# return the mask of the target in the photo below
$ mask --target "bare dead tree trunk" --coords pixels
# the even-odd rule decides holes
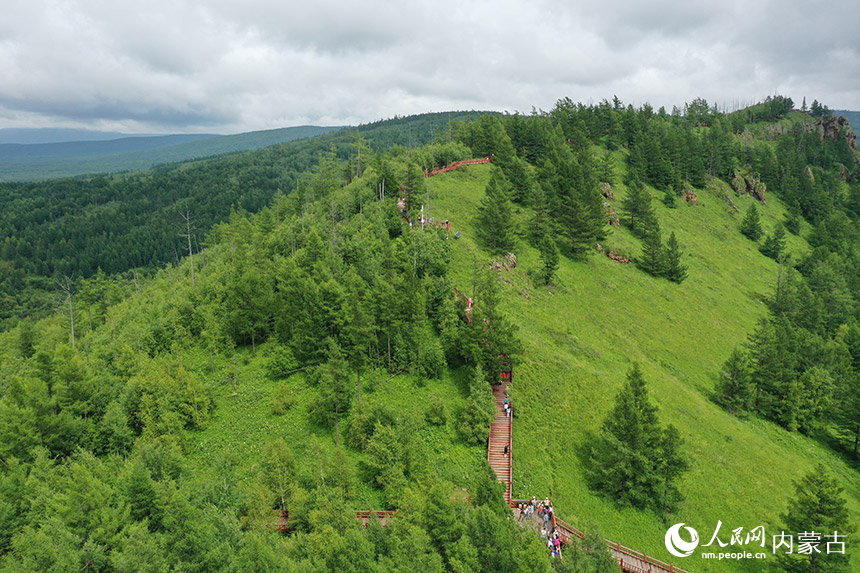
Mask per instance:
[[[340,448],[339,447],[339,404],[336,403],[336,409],[335,407],[336,413],[336,447]]]
[[[192,244],[192,235],[190,231],[190,213],[186,207],[186,212],[183,216],[186,223],[186,233],[179,235],[187,238],[191,271],[192,285],[196,287],[196,283],[194,269],[193,253]]]
[[[73,297],[74,295],[72,287],[71,278],[64,274],[62,279],[56,279],[56,282],[61,291],[65,292],[69,307],[71,344],[74,349],[76,342],[75,335],[74,318]]]
[[[426,212],[426,219],[429,225],[430,215],[430,205],[429,182],[429,177],[425,177],[426,199],[426,203],[427,207]]]

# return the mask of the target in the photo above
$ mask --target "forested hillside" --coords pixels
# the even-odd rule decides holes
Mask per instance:
[[[414,129],[410,145],[370,154],[387,144],[349,134],[300,161],[284,158],[282,148],[128,177],[125,184],[207,189],[233,177],[237,189],[259,189],[254,205],[234,210],[188,250],[182,214],[202,212],[175,196],[163,237],[152,237],[150,250],[169,240],[173,258],[125,259],[122,250],[91,251],[90,279],[67,287],[62,312],[19,323],[0,337],[0,570],[84,569],[100,571],[227,570],[386,571],[588,571],[607,566],[598,540],[551,561],[541,537],[511,519],[487,459],[486,440],[494,409],[490,389],[505,364],[513,364],[514,497],[551,497],[563,519],[669,561],[663,539],[668,524],[686,522],[709,535],[719,520],[727,527],[780,529],[800,479],[819,463],[843,490],[833,497],[854,517],[860,513],[856,446],[860,425],[860,285],[858,281],[860,173],[849,133],[796,111],[788,98],[772,98],[751,109],[726,116],[699,99],[671,112],[607,101],[589,107],[561,99],[550,113],[480,117],[438,126],[432,146]],[[612,481],[629,470],[600,468],[612,452],[595,450],[614,425],[603,421],[624,402],[625,380],[638,377],[674,438],[677,471],[640,462],[633,481]],[[47,268],[22,249],[41,227],[32,219],[6,240],[7,263],[28,277],[83,271],[73,249],[50,257]],[[767,570],[770,563],[696,560],[678,564],[691,571]],[[353,510],[397,509],[388,525],[361,528]],[[423,169],[481,156],[493,161],[424,178]],[[80,196],[101,196],[124,179],[80,180]],[[618,464],[664,455],[669,447],[646,442]],[[145,265],[162,268],[150,276],[110,274]],[[20,191],[13,223],[26,219],[26,194]],[[281,510],[288,512],[287,533],[276,531]],[[126,265],[106,269],[114,252]],[[669,504],[663,494],[669,485],[677,490]]]
[[[400,118],[245,153],[221,156],[201,161],[163,165],[153,170],[110,176],[60,179],[41,182],[0,184],[0,326],[7,327],[20,318],[43,316],[56,306],[56,280],[65,276],[83,288],[81,280],[94,276],[99,269],[112,276],[129,270],[150,271],[187,254],[189,233],[193,249],[198,249],[212,224],[225,220],[233,209],[255,213],[280,193],[286,195],[295,189],[300,178],[316,167],[348,174],[371,159],[375,149],[424,144],[443,133],[449,121],[464,115],[453,113]]]

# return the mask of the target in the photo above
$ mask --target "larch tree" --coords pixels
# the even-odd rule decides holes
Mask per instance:
[[[495,168],[485,191],[485,196],[478,209],[476,233],[483,244],[494,254],[500,254],[513,251],[516,243],[516,232],[511,219],[512,208],[508,193],[509,184],[503,173]]]
[[[552,236],[548,233],[543,233],[538,241],[538,245],[541,267],[539,275],[544,285],[550,285],[552,282],[559,265],[559,250]]]
[[[681,263],[682,254],[674,232],[672,232],[667,242],[665,250],[665,263],[664,276],[670,281],[681,284],[687,277],[687,267]]]
[[[637,266],[649,274],[656,277],[664,276],[666,269],[666,251],[663,247],[659,229],[652,229],[645,237],[643,241],[643,250],[642,254],[636,262]]]
[[[762,230],[758,210],[754,203],[747,212],[740,225],[740,232],[753,241],[758,241],[762,234]]]
[[[766,237],[760,248],[760,252],[766,256],[774,259],[778,259],[784,250],[785,246],[785,240],[786,234],[784,225],[777,223],[772,233]]]
[[[330,338],[327,347],[327,361],[320,366],[318,375],[319,397],[314,406],[318,419],[327,424],[334,424],[336,443],[339,447],[339,426],[340,418],[348,413],[353,399],[352,385],[348,382],[347,364],[340,347],[335,340]]]
[[[660,428],[655,407],[649,402],[647,386],[638,364],[628,372],[626,383],[616,397],[614,406],[605,419],[599,433],[593,438],[590,448],[588,475],[591,486],[611,496],[617,501],[642,508],[661,504],[664,498],[663,491],[664,477],[658,466],[664,439],[663,433]],[[671,464],[676,466],[673,453]]]
[[[843,489],[823,465],[819,464],[809,473],[795,483],[795,497],[789,501],[787,512],[781,516],[784,526],[783,533],[793,535],[799,545],[804,535],[810,546],[808,551],[801,551],[799,546],[791,553],[778,554],[779,561],[784,570],[794,573],[818,573],[849,570],[848,540],[855,524],[851,523],[846,501],[842,495]]]
[[[752,387],[750,383],[746,357],[739,348],[735,348],[724,364],[720,374],[720,378],[715,389],[715,401],[722,406],[729,412],[738,415],[748,411],[752,408]]]

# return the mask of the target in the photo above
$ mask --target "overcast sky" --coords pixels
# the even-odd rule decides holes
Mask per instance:
[[[133,132],[237,132],[305,124],[332,125],[355,124],[422,112],[470,109],[531,112],[532,107],[548,110],[561,96],[588,103],[617,96],[627,103],[672,107],[699,97],[731,108],[775,93],[821,101],[833,109],[860,109],[860,3],[855,0],[796,1],[716,0],[637,0],[452,2],[448,1],[244,0],[3,0],[0,22],[0,127],[71,127]]]

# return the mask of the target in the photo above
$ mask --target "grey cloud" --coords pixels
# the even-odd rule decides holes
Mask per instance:
[[[114,2],[107,0],[9,0],[0,30],[0,126],[134,126],[146,131],[242,131],[298,123],[357,123],[402,114],[465,108],[511,110],[549,109],[558,97],[596,101],[616,94],[625,101],[671,107],[700,96],[719,102],[759,99],[778,90],[799,100],[805,95],[841,108],[860,108],[860,69],[855,29],[860,10],[847,0],[808,6],[775,2],[753,3],[735,0],[718,5],[700,1],[570,3],[558,0],[475,2],[401,2],[377,0],[361,3],[321,0],[310,3],[246,0]]]

